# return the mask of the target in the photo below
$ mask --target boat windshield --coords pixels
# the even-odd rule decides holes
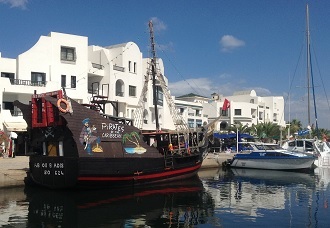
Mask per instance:
[[[256,145],[257,149],[262,150],[276,150],[283,149],[279,146],[281,145],[275,144],[259,144],[261,145]]]

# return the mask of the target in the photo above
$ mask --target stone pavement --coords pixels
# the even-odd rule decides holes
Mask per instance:
[[[0,157],[0,188],[11,187],[20,186],[24,186],[24,179],[26,176],[26,171],[28,170],[29,162],[29,157],[27,156],[17,156],[14,158],[6,158]]]
[[[218,153],[212,153],[210,152],[206,157],[203,162],[201,168],[201,169],[210,168],[217,168],[221,167],[221,166],[223,162],[229,160],[227,159],[232,159],[234,155],[234,153],[223,153],[225,152]],[[216,158],[218,158],[218,161],[221,163],[219,164],[217,163]]]

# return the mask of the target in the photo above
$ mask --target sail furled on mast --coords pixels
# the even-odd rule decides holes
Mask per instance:
[[[160,92],[163,92],[163,96],[165,97],[175,128],[175,130],[183,132],[189,132],[189,128],[186,122],[176,109],[174,101],[172,98],[166,83],[164,76],[161,72],[158,65],[158,59],[156,55],[155,44],[153,29],[153,25],[152,21],[149,21],[150,36],[151,50],[151,57],[149,62],[148,60],[148,68],[142,91],[139,102],[138,107],[134,113],[134,125],[140,129],[144,128],[143,127],[143,120],[144,106],[143,104],[145,100],[146,94],[148,90],[148,85],[149,81],[152,81],[153,95],[153,102],[155,115],[156,131],[160,130],[158,107],[158,96]]]

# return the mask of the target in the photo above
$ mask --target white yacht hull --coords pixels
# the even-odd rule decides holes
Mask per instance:
[[[329,168],[330,168],[330,154],[328,154],[326,155],[320,156],[314,161],[314,165],[318,167]]]
[[[313,164],[315,159],[313,158],[291,158],[269,159],[267,158],[263,159],[257,158],[259,159],[239,158],[234,158],[231,164],[230,165],[231,167],[244,168],[262,169],[277,170],[292,170],[307,169],[311,168]]]
[[[319,155],[317,159],[315,160],[314,165],[318,167],[330,168],[330,143],[328,142],[324,142],[316,141],[314,144],[315,147]]]

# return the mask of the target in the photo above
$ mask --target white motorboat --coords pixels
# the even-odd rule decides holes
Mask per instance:
[[[325,167],[330,168],[330,143],[326,141],[315,141],[314,144],[314,146],[317,152],[318,152],[318,156],[314,163],[317,167]]]
[[[291,170],[312,169],[314,161],[316,158],[315,156],[306,154],[289,151],[282,148],[277,144],[266,143],[252,142],[247,143],[243,143],[246,150],[234,155],[233,159],[228,160],[225,165],[232,167],[243,168],[261,169],[278,170]]]

